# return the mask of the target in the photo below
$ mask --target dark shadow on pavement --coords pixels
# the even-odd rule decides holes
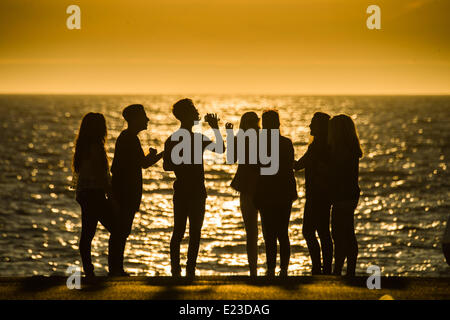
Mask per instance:
[[[82,278],[81,283],[81,291],[88,292],[93,292],[105,290],[108,287],[106,283],[111,278],[103,277],[97,277],[91,280],[87,280],[86,278]]]
[[[60,286],[61,284],[65,283],[66,279],[65,277],[54,276],[50,277],[44,276],[32,276],[21,281],[19,287],[19,291],[32,292],[36,292],[45,291],[50,289],[54,287]]]
[[[268,286],[275,286],[281,288],[281,289],[290,291],[294,290],[296,291],[300,289],[302,285],[314,283],[318,279],[315,277],[294,276],[282,277],[269,277],[261,276],[263,277],[252,278],[248,277],[244,283],[250,285],[261,287]]]

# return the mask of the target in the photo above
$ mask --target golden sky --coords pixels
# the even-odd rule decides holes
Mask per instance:
[[[450,94],[450,1],[442,0],[192,0],[0,0],[0,93],[231,93],[280,94]],[[66,7],[75,3],[81,7],[81,30],[68,30],[66,26]],[[371,3],[381,7],[381,30],[368,30],[366,9]]]

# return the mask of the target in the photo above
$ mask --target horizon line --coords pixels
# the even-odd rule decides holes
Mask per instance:
[[[368,92],[364,93],[311,93],[304,92],[290,93],[260,93],[230,92],[226,93],[222,92],[179,92],[180,93],[172,92],[121,92],[117,93],[105,92],[0,92],[0,95],[68,95],[84,95],[89,96],[98,95],[100,96],[105,95],[131,95],[141,96],[150,95],[167,95],[178,96],[182,95],[186,96],[199,95],[231,95],[242,96],[246,95],[261,96],[449,96],[450,92],[434,93],[421,92],[419,93],[404,93],[406,92],[392,93],[388,92],[382,93],[372,93]]]

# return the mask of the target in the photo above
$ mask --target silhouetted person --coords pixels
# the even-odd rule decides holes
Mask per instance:
[[[256,208],[260,210],[263,233],[265,242],[267,266],[267,276],[271,277],[275,275],[277,248],[277,240],[280,245],[280,276],[287,276],[290,256],[290,244],[288,230],[291,211],[293,201],[297,198],[296,183],[293,170],[294,156],[294,150],[292,142],[289,138],[285,137],[279,134],[279,167],[278,172],[274,175],[259,175],[254,200]],[[269,130],[267,145],[268,154],[277,151],[271,149],[271,136],[270,131],[275,130],[279,130],[280,125],[279,116],[275,110],[264,111],[262,118],[262,127]]]
[[[241,118],[239,127],[242,134],[246,132],[250,134],[248,130],[254,130],[254,138],[252,142],[249,137],[245,139],[245,153],[243,163],[239,162],[236,173],[231,183],[231,187],[240,193],[240,206],[243,218],[246,234],[246,244],[249,267],[251,277],[257,277],[257,272],[258,248],[257,244],[258,238],[258,211],[255,206],[253,199],[255,194],[257,182],[259,174],[259,167],[256,161],[252,164],[249,153],[252,149],[257,159],[257,146],[258,142],[257,137],[259,129],[259,118],[255,112],[246,112]],[[238,145],[239,141],[237,136],[235,136],[234,151],[234,160],[238,161]],[[231,123],[226,124],[227,129],[232,129],[233,127]],[[249,144],[254,142],[255,148],[251,149]]]
[[[185,233],[187,220],[189,217],[189,243],[186,270],[186,276],[192,279],[195,275],[196,263],[198,254],[205,211],[205,201],[207,196],[204,179],[203,151],[213,143],[209,138],[200,133],[193,133],[192,128],[200,119],[198,111],[190,99],[183,99],[173,104],[172,113],[180,122],[180,128],[165,141],[163,170],[174,171],[175,175],[173,202],[174,208],[174,227],[170,245],[171,270],[172,276],[181,277],[180,256],[180,245]],[[221,153],[225,152],[223,140],[218,129],[218,119],[216,115],[206,114],[205,119],[213,130],[214,128],[217,143],[221,145]],[[172,153],[173,149],[177,147],[180,143],[185,145],[186,149]],[[196,143],[200,144],[197,149]],[[178,157],[185,157],[179,160]]]
[[[324,113],[316,112],[311,120],[310,127],[311,136],[314,138],[307,151],[294,165],[295,170],[305,169],[305,179],[306,199],[303,220],[303,235],[306,241],[312,262],[312,274],[331,274],[333,253],[333,245],[330,230],[330,221],[331,201],[329,191],[329,151],[327,138],[328,134],[328,121],[330,116]],[[320,246],[316,236],[316,231],[320,239]],[[322,252],[323,264],[321,264],[321,248]]]
[[[105,118],[101,113],[91,113],[85,115],[82,120],[76,142],[75,152],[73,159],[73,170],[76,186],[76,200],[80,204],[82,213],[82,227],[79,248],[81,256],[84,273],[89,278],[94,277],[94,267],[91,260],[91,243],[96,232],[97,224],[100,221],[111,234],[109,242],[109,256],[113,250],[114,242],[115,221],[114,212],[111,204],[106,197],[107,194],[111,200],[111,184],[108,161],[105,149],[105,142],[107,134],[107,130]]]
[[[118,225],[120,237],[118,249],[114,254],[113,269],[109,271],[111,276],[124,276],[128,275],[123,268],[123,264],[124,252],[127,238],[131,232],[135,213],[139,210],[142,194],[142,168],[148,168],[154,164],[162,158],[162,152],[158,154],[156,149],[150,148],[149,152],[146,156],[143,151],[137,134],[142,130],[146,130],[149,120],[142,105],[135,104],[129,106],[124,109],[122,114],[128,125],[127,129],[121,132],[116,142],[113,164],[111,169],[112,175],[113,196],[119,207]]]
[[[355,233],[354,220],[354,213],[357,206],[360,194],[360,190],[358,182],[359,176],[359,160],[362,156],[362,152],[359,141],[356,128],[351,118],[345,115],[339,115],[332,118],[329,122],[328,140],[330,147],[331,192],[332,208],[332,234],[335,247],[335,265],[333,273],[337,275],[341,275],[344,262],[347,258],[347,276],[355,276],[355,271],[358,252],[358,247]]]

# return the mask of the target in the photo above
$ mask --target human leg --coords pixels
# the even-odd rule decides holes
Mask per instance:
[[[102,209],[99,216],[100,223],[108,230],[110,234],[108,244],[108,268],[111,273],[114,273],[115,271],[122,270],[119,264],[118,253],[121,252],[121,238],[120,231],[118,227],[119,208],[114,206],[111,200],[103,197],[102,202]]]
[[[321,247],[322,251],[322,257],[323,261],[322,266],[322,274],[331,274],[332,268],[333,248],[333,244],[330,229],[330,218],[331,206],[330,202],[326,201],[318,202],[317,211],[318,220],[317,223],[317,229],[320,240]]]
[[[289,266],[290,254],[289,226],[290,217],[291,213],[292,206],[292,202],[288,201],[290,202],[285,204],[280,205],[279,210],[280,214],[279,218],[279,222],[277,225],[277,236],[280,246],[280,275],[287,276],[288,266]]]
[[[320,247],[316,237],[316,219],[313,204],[313,200],[307,199],[305,203],[303,222],[302,232],[307,244],[308,249],[310,254],[312,265],[312,274],[321,274],[321,266]]]
[[[181,198],[174,196],[173,200],[174,206],[174,225],[173,232],[170,243],[170,248],[171,270],[172,276],[181,276],[180,257],[180,247],[182,239],[183,239],[186,227],[188,212],[189,209],[186,205],[185,201]]]
[[[450,265],[450,243],[443,243],[442,246],[442,250],[445,258],[448,265]]]
[[[98,223],[96,211],[97,209],[96,199],[94,194],[87,192],[82,192],[77,198],[81,208],[82,216],[82,227],[79,245],[79,249],[82,262],[83,268],[84,273],[88,276],[94,276],[94,267],[92,263],[91,256],[91,244],[96,232],[97,223]]]
[[[258,248],[257,244],[258,238],[258,212],[253,203],[253,198],[250,194],[241,193],[240,198],[240,203],[241,211],[243,216],[244,224],[246,232],[246,246],[249,266],[250,272],[250,276],[257,276],[257,266]]]
[[[335,268],[334,273],[341,275],[345,259],[347,259],[347,275],[351,276],[355,274],[357,256],[358,254],[358,249],[354,226],[354,214],[357,204],[357,200],[350,200],[346,201],[341,201],[333,204],[332,215],[332,228],[333,240],[335,244]]]
[[[134,218],[135,214],[134,210],[128,208],[124,206],[121,206],[119,214],[117,218],[116,233],[112,238],[110,236],[110,246],[111,258],[109,259],[110,267],[110,275],[127,275],[125,271],[123,266],[124,260],[124,254],[126,246],[127,239],[131,232]]]
[[[272,215],[274,214],[270,208],[261,208],[260,210],[264,241],[265,239],[266,262],[267,266],[267,276],[274,276],[275,274],[276,263],[277,247],[277,242],[276,233],[274,229],[274,225]]]
[[[332,209],[331,216],[332,232],[332,236],[334,244],[334,257],[335,263],[334,267],[333,274],[337,275],[341,275],[343,266],[346,256],[346,250],[345,245],[346,247],[345,234],[345,223],[342,219],[342,213],[339,206],[337,204],[333,204]]]
[[[191,199],[191,204],[190,209],[188,213],[189,219],[189,240],[188,255],[186,267],[186,273],[189,278],[195,276],[196,263],[198,255],[200,243],[201,235],[201,229],[203,224],[205,211],[205,201],[206,199],[202,197],[201,199]]]
[[[346,276],[355,276],[357,259],[358,253],[358,246],[355,232],[354,219],[354,213],[357,206],[358,200],[354,201],[350,201],[346,203],[345,210],[348,222],[347,248],[347,271]]]

